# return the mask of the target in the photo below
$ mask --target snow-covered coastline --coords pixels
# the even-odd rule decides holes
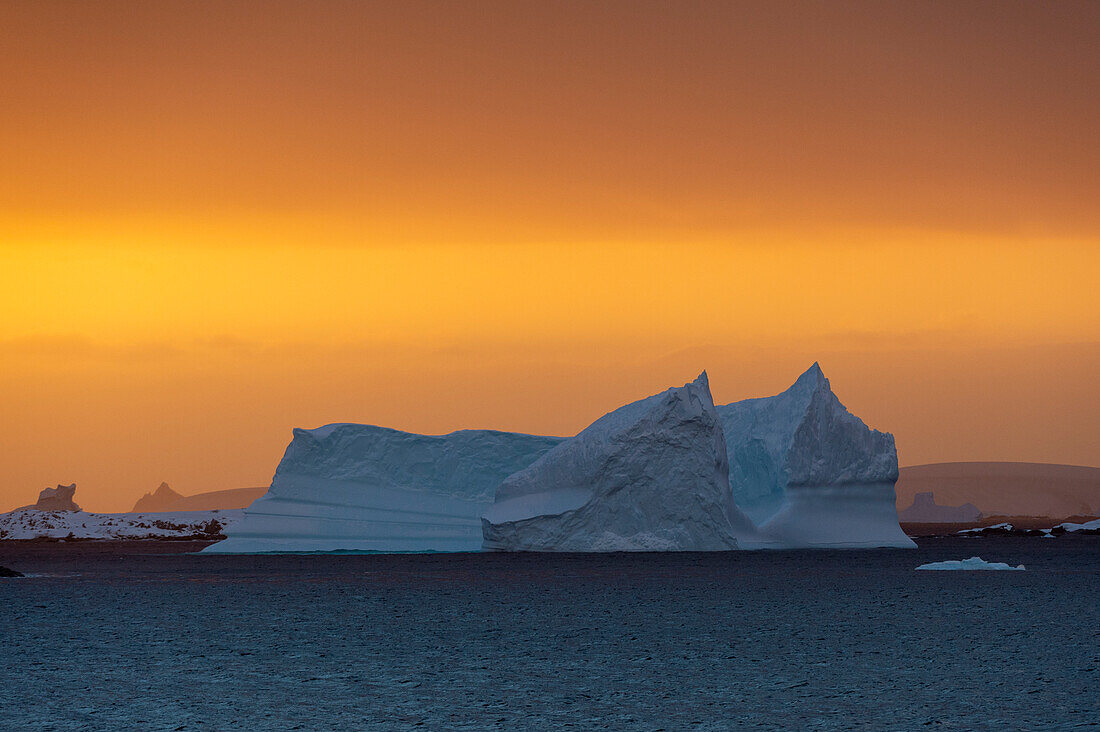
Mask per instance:
[[[156,539],[160,540],[201,539],[215,540],[224,538],[225,530],[243,518],[243,509],[227,510],[151,513],[123,513],[111,514],[80,511],[45,511],[29,508],[0,514],[0,541],[17,540],[120,540]]]

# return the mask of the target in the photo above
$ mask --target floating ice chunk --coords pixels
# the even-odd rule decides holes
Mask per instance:
[[[1025,570],[1024,565],[1012,566],[1005,563],[985,561],[978,557],[972,557],[965,560],[952,560],[930,563],[918,566],[916,570],[962,570],[966,571],[977,570],[998,570],[1021,571]]]

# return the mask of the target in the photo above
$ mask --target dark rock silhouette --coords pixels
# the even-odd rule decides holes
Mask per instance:
[[[135,504],[130,513],[137,513],[226,510],[246,508],[255,500],[268,491],[267,487],[253,487],[212,491],[186,496],[178,493],[162,482],[155,492],[145,494]]]
[[[167,482],[162,482],[154,493],[145,493],[135,504],[131,511],[132,513],[155,512],[159,512],[166,511],[171,504],[183,496],[171,489]]]
[[[73,483],[66,486],[58,484],[56,488],[47,488],[42,491],[36,504],[23,507],[23,509],[34,509],[44,511],[67,511],[78,512],[82,510],[73,500],[77,484]]]
[[[988,516],[1039,517],[1093,516],[1100,512],[1100,467],[1011,462],[955,462],[902,467],[896,487],[897,507],[900,512],[913,503],[916,493],[932,492],[940,502],[948,505],[975,504]]]

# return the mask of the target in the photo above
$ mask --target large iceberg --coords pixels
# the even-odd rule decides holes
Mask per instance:
[[[737,548],[737,533],[752,533],[752,524],[735,506],[729,487],[725,441],[705,372],[693,382],[624,406],[604,416],[574,437],[559,444],[528,467],[505,479],[497,490],[495,503],[483,515],[484,545],[485,549],[523,551],[711,551]]]
[[[311,430],[296,429],[267,493],[245,509],[245,518],[230,531],[229,538],[204,550],[208,553],[238,553],[353,550],[364,551],[475,551],[481,548],[480,513],[491,504],[496,487],[509,475],[523,469],[560,442],[560,438],[482,430],[464,430],[441,436],[427,436],[367,425],[335,424]]]
[[[387,552],[505,550],[550,551],[663,551],[819,547],[913,547],[913,542],[901,532],[894,504],[894,483],[899,473],[893,436],[870,429],[840,403],[816,363],[790,389],[776,396],[714,406],[705,372],[693,382],[618,408],[570,439],[470,429],[441,436],[426,436],[373,426],[336,424],[312,430],[296,430],[267,493],[246,509],[244,519],[229,529],[229,539],[204,550],[210,553],[362,550]]]
[[[772,397],[750,399],[718,407],[730,462],[730,483],[735,502],[758,525],[760,535],[741,541],[746,548],[847,547],[912,547],[916,545],[901,531],[896,514],[894,484],[899,474],[894,436],[868,428],[860,419],[848,411],[834,393],[816,362],[787,391]]]

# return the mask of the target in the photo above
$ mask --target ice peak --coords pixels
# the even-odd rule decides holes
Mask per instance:
[[[819,365],[819,363],[815,361],[807,370],[800,375],[791,388],[792,391],[805,392],[817,391],[819,389],[829,389],[829,382]]]
[[[294,428],[293,433],[294,437],[304,437],[308,436],[318,440],[323,440],[329,437],[334,432],[344,427],[363,427],[363,425],[355,425],[351,423],[331,423],[312,429]],[[371,427],[369,424],[365,427]]]
[[[701,386],[705,388],[708,392],[710,391],[709,382],[709,378],[705,369],[700,374],[694,381],[690,382],[692,385]]]

